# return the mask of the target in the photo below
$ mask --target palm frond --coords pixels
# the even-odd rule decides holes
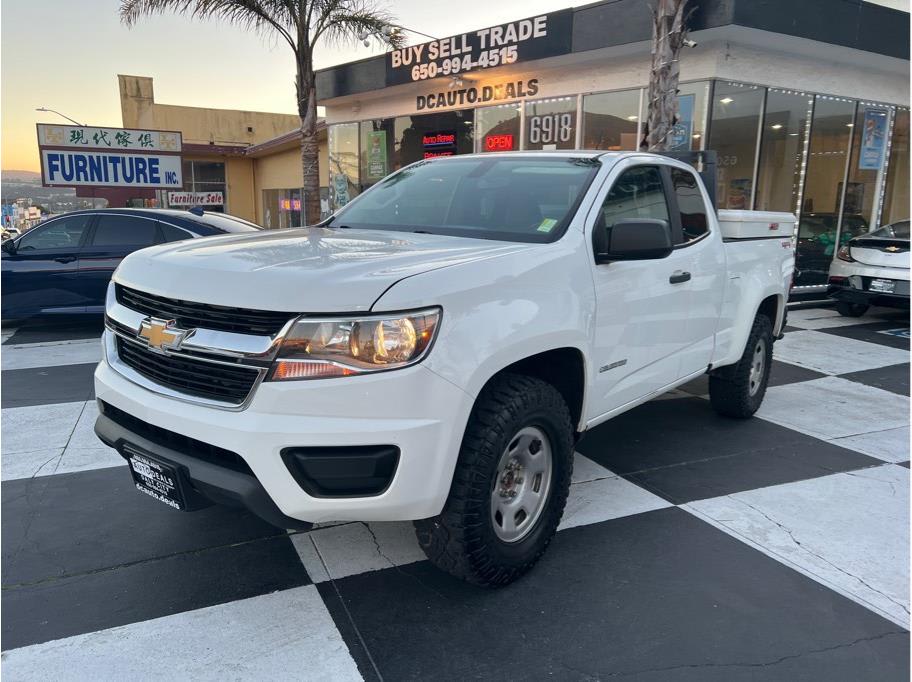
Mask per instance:
[[[119,14],[122,23],[129,27],[134,26],[140,18],[156,14],[173,13],[182,14],[195,19],[213,18],[239,27],[243,29],[264,33],[276,31],[293,49],[297,49],[296,36],[298,32],[298,22],[299,16],[297,4],[294,0],[121,0]]]
[[[377,4],[371,0],[316,0],[313,4],[316,17],[312,19],[311,44],[313,48],[320,39],[329,44],[338,45],[357,41],[361,34],[384,35],[384,42],[394,48],[402,47],[406,39],[401,33],[393,32],[387,36],[383,32],[393,26],[394,17],[391,13],[379,8]]]

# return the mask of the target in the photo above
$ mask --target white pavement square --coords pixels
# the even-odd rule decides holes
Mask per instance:
[[[814,331],[789,332],[773,346],[775,359],[827,374],[835,375],[872,369],[909,362],[909,351]]]
[[[870,314],[856,318],[842,316],[833,308],[801,308],[788,310],[788,326],[796,328],[810,330],[849,326],[885,321],[881,318],[875,317]]]
[[[821,439],[830,440],[875,433],[898,428],[908,427],[910,403],[908,397],[836,377],[825,377],[818,379],[768,388],[764,402],[757,413],[758,417]],[[850,442],[844,440],[845,447],[852,447]]]
[[[682,506],[710,523],[904,627],[909,628],[909,469],[888,464],[854,472],[842,473],[695,502]]]
[[[11,680],[113,680],[191,680],[289,679],[302,675],[315,680],[362,680],[357,667],[315,587],[305,586],[233,602],[7,651],[3,655],[2,673]]]
[[[98,363],[102,357],[102,348],[100,339],[93,339],[29,344],[9,345],[4,345],[0,354],[2,358],[2,370],[9,370],[70,365],[89,363]]]

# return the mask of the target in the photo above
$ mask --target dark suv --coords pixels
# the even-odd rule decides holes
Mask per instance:
[[[2,319],[17,319],[46,314],[103,313],[107,286],[113,272],[123,258],[131,252],[156,244],[221,234],[257,231],[261,228],[252,223],[226,214],[196,210],[186,211],[162,209],[99,209],[68,213],[43,222],[16,238],[2,243]]]

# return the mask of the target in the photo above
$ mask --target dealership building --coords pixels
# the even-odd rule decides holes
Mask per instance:
[[[718,153],[717,207],[795,212],[800,215],[798,286],[823,285],[835,245],[855,234],[909,217],[909,12],[859,0],[699,0],[688,22],[694,47],[684,49],[680,60],[679,117],[668,144],[678,150],[712,149]],[[640,0],[611,0],[483,28],[317,72],[318,101],[325,109],[328,138],[328,193],[331,210],[339,207],[389,173],[413,161],[437,156],[509,150],[572,149],[637,150],[644,135],[652,24],[649,4]]]

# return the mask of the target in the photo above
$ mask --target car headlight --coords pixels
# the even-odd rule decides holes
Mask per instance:
[[[325,378],[356,375],[404,367],[419,362],[428,351],[436,333],[441,313],[438,307],[405,313],[331,318],[301,318],[297,320],[283,341],[267,380],[276,381]]]

